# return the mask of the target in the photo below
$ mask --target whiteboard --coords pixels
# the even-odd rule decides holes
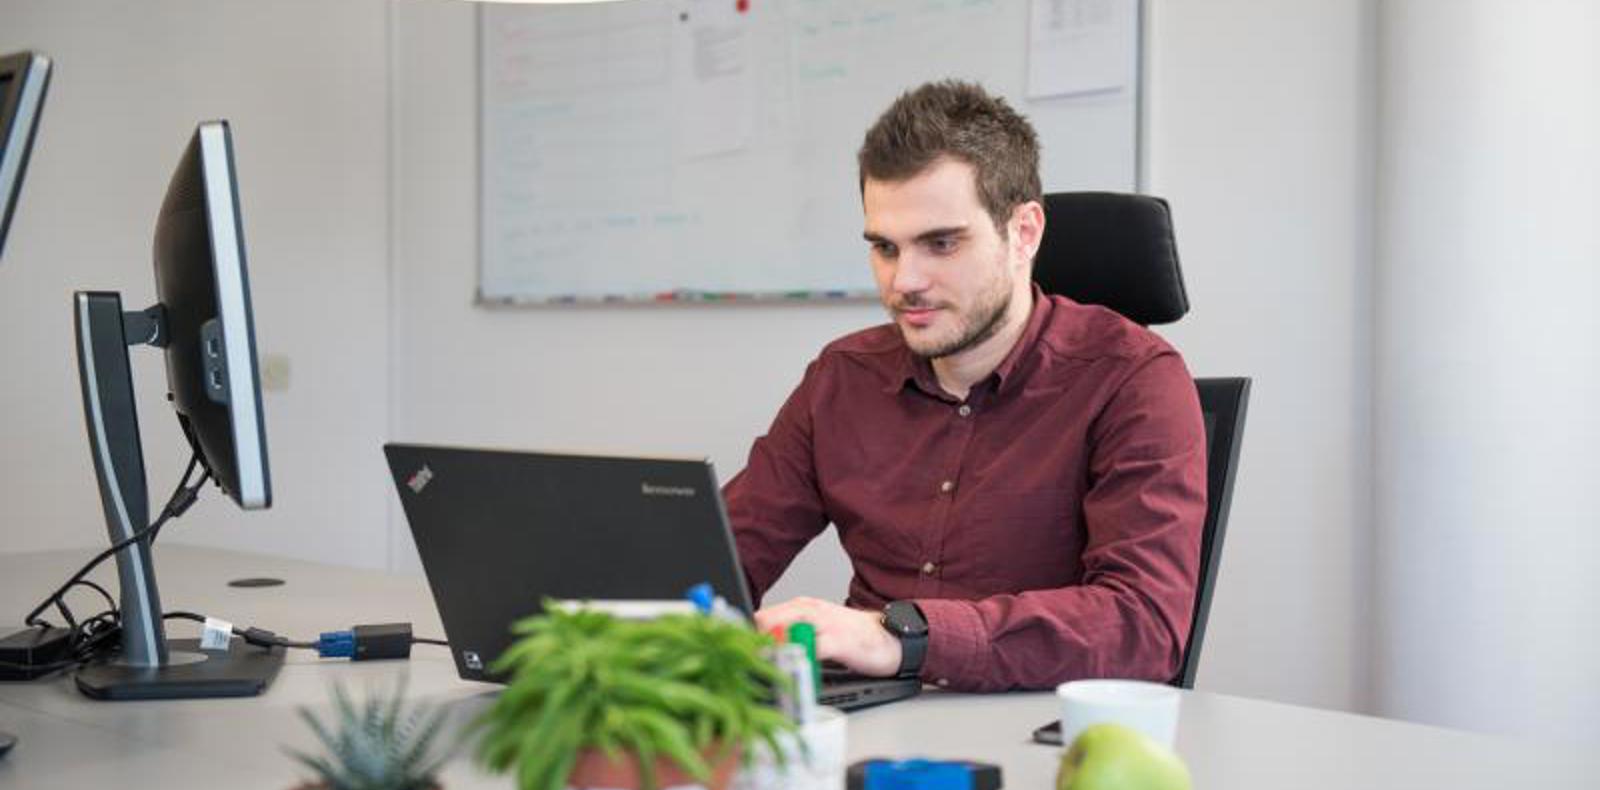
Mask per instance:
[[[865,130],[900,93],[932,79],[957,78],[979,82],[1027,116],[1040,134],[1044,190],[1136,189],[1138,152],[1138,1],[1132,0],[636,0],[592,5],[492,5],[479,10],[479,300],[481,304],[839,298],[873,294],[862,225],[855,156]],[[1029,99],[1029,28],[1084,14],[1125,17],[1121,87]]]

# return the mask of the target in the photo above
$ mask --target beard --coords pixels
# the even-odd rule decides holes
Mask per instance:
[[[955,315],[956,323],[954,331],[943,337],[915,338],[896,320],[895,325],[913,354],[924,359],[933,360],[958,354],[979,345],[997,333],[1010,306],[1012,295],[1010,277],[997,277],[990,288],[979,294],[971,308]],[[895,302],[891,307],[891,312],[905,308],[935,307],[951,311],[954,307],[947,303],[939,304],[931,303],[916,294],[912,294]]]

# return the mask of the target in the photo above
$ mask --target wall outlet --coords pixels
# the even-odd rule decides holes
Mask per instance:
[[[280,353],[265,353],[261,361],[261,385],[263,390],[273,392],[283,392],[289,390],[291,375],[291,363],[288,355]]]

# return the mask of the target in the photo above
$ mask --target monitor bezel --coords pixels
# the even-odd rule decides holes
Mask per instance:
[[[226,121],[207,121],[198,126],[202,180],[204,184],[218,316],[221,324],[228,385],[228,406],[237,486],[236,501],[244,510],[269,508],[271,496],[262,404],[259,399],[259,371],[234,161],[231,131]]]
[[[17,86],[0,96],[0,173],[0,256],[2,254],[37,130],[51,70],[51,60],[42,54],[26,51],[0,56],[0,76],[9,76]]]

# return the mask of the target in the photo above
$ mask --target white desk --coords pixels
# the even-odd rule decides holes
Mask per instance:
[[[260,698],[110,703],[84,699],[65,675],[28,683],[0,684],[0,729],[20,736],[16,749],[0,762],[0,788],[289,788],[302,775],[282,747],[310,749],[314,741],[294,712],[302,704],[326,713],[327,688],[337,680],[357,690],[387,683],[408,672],[412,695],[449,703],[461,722],[480,711],[496,687],[459,680],[443,648],[418,645],[410,662],[320,661],[307,651],[290,651],[287,664],[270,690]],[[1185,692],[1177,748],[1189,764],[1199,789],[1235,790],[1305,788],[1589,788],[1600,782],[1600,757],[1578,750],[1208,693]],[[361,623],[411,621],[418,636],[443,636],[424,579],[172,545],[158,548],[157,565],[164,606],[209,614],[300,639]],[[923,756],[977,759],[1002,764],[1007,788],[1051,788],[1057,752],[1027,741],[1032,728],[1056,716],[1054,697],[1047,694],[975,695],[928,693],[921,698],[851,714],[850,758]],[[0,622],[14,622],[81,563],[86,552],[0,555]],[[511,787],[509,779],[482,774],[464,755],[445,771],[445,788]],[[289,582],[281,588],[229,589],[225,581],[246,576],[276,576]],[[114,579],[110,563],[96,578],[109,585]],[[172,630],[186,637],[192,624],[176,623]]]

